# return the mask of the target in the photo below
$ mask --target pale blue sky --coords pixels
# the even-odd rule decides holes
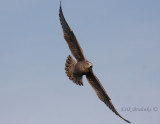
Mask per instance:
[[[67,77],[64,68],[65,61],[70,52],[64,39],[58,16],[59,10],[59,0],[1,0],[0,3],[0,89],[0,124],[78,124],[84,124],[88,123],[93,124],[105,123],[112,124],[122,124],[126,123],[106,107],[98,98],[84,76],[84,88],[73,84]],[[129,120],[134,124],[160,124],[160,117],[160,53],[160,0],[81,0],[77,1],[73,0],[62,0],[62,7],[65,17],[80,43],[85,55],[94,65],[94,71],[109,95],[118,112],[125,118]],[[144,111],[122,111],[122,108],[127,108],[130,107],[145,108],[149,107],[151,110],[150,112]],[[154,111],[153,107],[157,107],[158,111]]]

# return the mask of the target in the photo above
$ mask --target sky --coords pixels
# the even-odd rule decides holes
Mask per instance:
[[[80,124],[85,123],[96,124],[100,123],[119,124],[127,123],[117,116],[103,103],[99,100],[94,91],[88,83],[84,75],[83,80],[85,86],[80,86],[76,85],[69,80],[65,73],[64,67],[67,56],[71,53],[63,37],[63,34],[59,19],[59,10],[60,0],[1,0],[0,3],[0,123],[3,124],[68,124]],[[159,124],[160,122],[160,57],[160,1],[158,0],[81,0],[77,1],[73,0],[62,0],[62,7],[64,15],[68,23],[75,34],[83,50],[84,54],[88,60],[93,63],[93,68],[94,72],[111,98],[112,102],[119,113],[134,124]]]

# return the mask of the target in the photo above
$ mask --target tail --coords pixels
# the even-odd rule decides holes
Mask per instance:
[[[82,78],[82,76],[80,77],[75,76],[73,72],[74,72],[75,65],[76,63],[74,59],[69,55],[66,60],[65,67],[65,71],[70,80],[71,80],[78,85],[81,85],[79,86],[83,85]]]
[[[66,73],[70,80],[73,80],[74,78],[73,74],[75,65],[76,63],[73,58],[69,55],[66,60],[65,67]]]

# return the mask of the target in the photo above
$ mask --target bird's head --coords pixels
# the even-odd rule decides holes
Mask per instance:
[[[92,63],[87,61],[86,65],[89,70],[93,68],[93,64]]]

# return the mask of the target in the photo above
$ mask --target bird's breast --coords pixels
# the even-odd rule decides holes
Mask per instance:
[[[77,62],[77,64],[75,66],[74,73],[81,75],[86,75],[89,71],[86,67],[85,69],[85,65],[84,62]]]

